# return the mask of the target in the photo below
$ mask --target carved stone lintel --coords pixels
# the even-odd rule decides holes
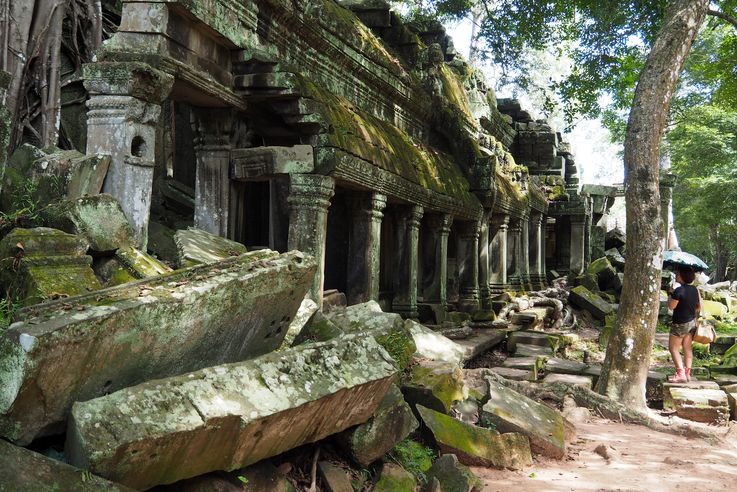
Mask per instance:
[[[156,69],[145,63],[137,62],[96,62],[83,65],[84,86],[92,96],[99,95],[118,95],[131,96],[149,103],[159,104],[168,97],[174,82],[174,77],[168,74]]]
[[[296,145],[292,147],[282,147],[272,146],[238,149],[232,150],[232,164],[231,175],[232,179],[242,180],[251,179],[279,174],[302,174],[314,172],[314,160],[313,147],[309,145]]]

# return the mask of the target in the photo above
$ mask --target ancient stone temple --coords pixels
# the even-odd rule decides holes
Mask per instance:
[[[498,102],[479,74],[457,56],[451,40],[437,23],[404,25],[385,3],[319,1],[260,0],[251,2],[150,0],[124,1],[119,32],[106,41],[95,62],[84,67],[84,84],[88,91],[87,152],[113,156],[104,190],[118,199],[134,228],[140,246],[145,246],[153,208],[176,209],[196,227],[240,242],[251,248],[298,249],[317,257],[319,267],[310,295],[318,304],[325,289],[344,291],[350,304],[377,299],[384,308],[414,318],[425,304],[441,319],[448,308],[471,311],[490,306],[491,295],[507,290],[525,290],[545,285],[547,269],[578,273],[584,268],[591,220],[590,200],[579,195],[576,167],[567,144],[547,124],[535,121],[513,101]]]

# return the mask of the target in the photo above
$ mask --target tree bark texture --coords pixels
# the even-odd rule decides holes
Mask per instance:
[[[661,222],[659,188],[659,150],[667,118],[669,105],[682,67],[709,7],[709,0],[676,0],[669,3],[664,21],[647,59],[637,85],[627,127],[624,159],[626,176],[627,260],[616,330],[608,346],[601,377],[597,385],[597,391],[616,401],[633,408],[646,407],[645,386],[659,309],[660,274],[662,267]]]

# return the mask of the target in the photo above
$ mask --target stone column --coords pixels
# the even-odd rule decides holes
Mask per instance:
[[[530,218],[529,251],[530,271],[530,281],[534,288],[539,289],[543,288],[545,279],[543,270],[544,246],[543,215],[540,213],[533,213]]]
[[[474,311],[479,309],[479,249],[480,221],[459,222],[458,233],[457,258],[458,266],[459,288],[459,299],[460,309],[467,311]]]
[[[229,220],[231,183],[229,174],[231,145],[230,138],[232,123],[232,117],[230,109],[198,108],[192,112],[192,127],[195,134],[194,146],[195,150],[196,168],[194,226],[223,237],[229,237]]]
[[[529,218],[524,218],[520,220],[521,231],[520,234],[520,272],[521,284],[524,290],[531,290],[532,286],[530,280],[530,259],[529,222]]]
[[[570,264],[569,262],[570,273],[574,275],[579,275],[585,268],[586,225],[587,221],[585,215],[572,215],[570,218]]]
[[[511,221],[509,229],[508,252],[508,260],[507,264],[508,276],[508,283],[510,287],[515,290],[521,290],[522,286],[521,269],[522,246],[521,241],[522,228],[521,219],[514,219]]]
[[[288,250],[297,249],[314,257],[317,263],[317,269],[309,297],[321,307],[324,278],[325,248],[327,229],[327,217],[330,200],[334,193],[334,179],[328,176],[309,174],[291,174],[290,179],[290,185],[288,201],[290,209],[288,240]]]
[[[453,218],[448,214],[433,214],[426,218],[426,225],[429,238],[428,243],[429,247],[433,247],[434,267],[431,280],[423,293],[426,302],[432,304],[439,304],[443,309],[447,308],[447,261],[448,239]]]
[[[492,294],[500,294],[506,290],[508,281],[507,274],[507,256],[508,248],[507,241],[508,237],[509,215],[493,215],[491,222],[491,230],[490,234],[491,238],[491,276],[490,289]]]
[[[87,120],[87,154],[111,154],[111,162],[102,191],[117,199],[133,228],[138,246],[145,250],[150,210],[155,159],[156,128],[161,110],[161,103],[168,95],[173,84],[173,77],[142,63],[99,62],[84,65],[84,85],[89,93]]]
[[[347,283],[347,298],[350,305],[378,299],[379,292],[380,244],[383,213],[387,200],[386,196],[378,193],[373,193],[366,197],[359,197],[352,202],[352,221],[349,238],[348,274]]]
[[[491,309],[491,293],[490,284],[491,280],[490,265],[490,218],[491,214],[490,211],[485,211],[480,227],[479,242],[479,289],[480,305],[482,309],[487,310]]]
[[[416,205],[411,205],[399,209],[396,216],[396,236],[397,246],[394,297],[392,304],[392,310],[406,318],[418,318],[417,302],[418,292],[418,260],[419,230],[424,210],[422,206]]]

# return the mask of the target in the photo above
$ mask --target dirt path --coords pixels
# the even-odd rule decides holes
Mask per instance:
[[[737,483],[737,447],[719,447],[701,439],[692,439],[653,431],[641,426],[616,423],[601,419],[592,419],[589,423],[577,424],[577,439],[569,445],[568,459],[561,461],[538,458],[532,467],[521,471],[511,471],[476,468],[472,469],[485,483],[484,491],[506,491],[525,492],[548,491],[693,491],[734,491]],[[603,444],[611,455],[609,462],[593,450]]]

